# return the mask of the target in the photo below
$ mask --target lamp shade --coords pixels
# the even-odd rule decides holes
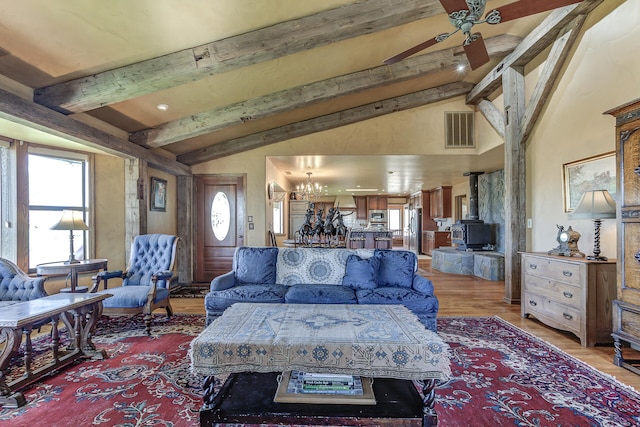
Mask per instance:
[[[82,212],[80,211],[63,210],[62,216],[58,223],[57,223],[50,228],[52,230],[89,230],[89,227],[85,223],[82,216]]]
[[[616,207],[614,199],[607,190],[591,190],[584,193],[578,205],[569,216],[572,219],[595,219],[616,218]]]

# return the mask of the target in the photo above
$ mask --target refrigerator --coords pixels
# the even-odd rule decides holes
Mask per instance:
[[[405,224],[406,224],[404,236],[404,245],[406,249],[415,252],[417,256],[421,250],[422,226],[422,208],[416,208],[412,205],[405,205]]]

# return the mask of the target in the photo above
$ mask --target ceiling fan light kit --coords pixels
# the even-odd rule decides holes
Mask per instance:
[[[490,58],[482,36],[479,32],[472,34],[472,27],[477,24],[487,23],[493,25],[527,16],[578,3],[583,0],[520,0],[489,11],[483,20],[481,19],[486,7],[486,0],[439,0],[447,13],[450,21],[455,30],[449,33],[443,33],[383,61],[386,64],[393,64],[445,40],[460,31],[466,36],[462,44],[471,69],[475,69],[489,62]]]

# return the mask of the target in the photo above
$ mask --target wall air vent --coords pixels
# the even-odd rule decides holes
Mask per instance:
[[[445,148],[475,148],[474,129],[474,112],[445,112]]]

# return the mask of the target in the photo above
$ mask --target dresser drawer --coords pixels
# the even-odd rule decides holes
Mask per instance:
[[[582,288],[569,284],[559,282],[546,278],[531,275],[524,278],[524,291],[533,294],[538,295],[555,302],[572,307],[576,309],[581,310],[583,306]]]
[[[583,282],[582,271],[581,265],[572,263],[564,262],[553,259],[524,256],[522,265],[525,275],[532,275],[551,278],[555,280],[576,286],[580,286]]]
[[[550,325],[559,329],[575,331],[581,331],[581,315],[580,311],[572,307],[561,304],[539,295],[527,292],[524,292],[523,309],[525,313],[542,316],[544,321]]]

